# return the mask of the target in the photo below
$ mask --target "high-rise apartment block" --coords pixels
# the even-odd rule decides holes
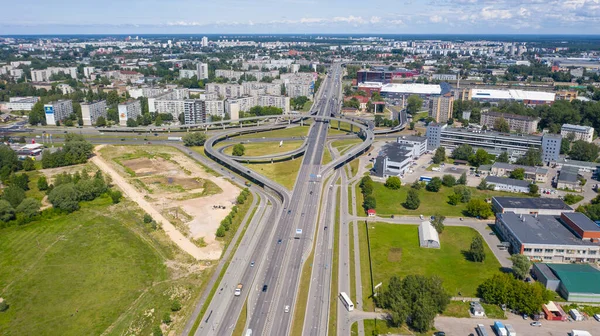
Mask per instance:
[[[77,67],[51,67],[46,69],[40,70],[31,70],[31,78],[33,82],[46,82],[50,81],[52,76],[61,73],[68,75],[75,80],[77,77]]]
[[[204,63],[198,63],[197,66],[197,78],[200,80],[204,79],[208,79],[208,64]]]
[[[55,101],[44,105],[44,109],[46,120],[47,125],[57,125],[57,123],[66,119],[73,113],[73,106],[71,100],[58,100],[60,101]]]
[[[194,124],[205,123],[207,120],[205,101],[201,100],[193,99],[188,99],[183,102],[184,112],[184,124]]]
[[[84,126],[90,126],[96,123],[98,117],[103,116],[105,119],[107,116],[107,106],[105,100],[101,100],[96,102],[86,103],[81,103],[82,117]]]
[[[489,129],[495,128],[495,124],[497,120],[502,118],[506,120],[508,124],[511,131],[522,133],[529,133],[527,134],[536,133],[539,119],[534,117],[518,115],[514,114],[502,113],[488,111],[488,112],[481,113],[481,117],[480,124],[487,127]]]
[[[180,79],[185,78],[191,78],[198,75],[198,74],[197,70],[181,69],[179,71],[179,77]]]
[[[454,99],[452,93],[448,92],[440,96],[431,98],[430,103],[430,107],[429,116],[439,123],[444,123],[448,121],[452,117],[453,109],[453,103]]]
[[[119,121],[120,126],[127,126],[127,119],[137,119],[137,116],[142,115],[141,104],[139,100],[129,100],[125,102],[118,105]]]

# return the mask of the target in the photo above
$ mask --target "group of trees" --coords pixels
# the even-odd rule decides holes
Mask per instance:
[[[99,169],[92,177],[85,168],[81,173],[70,174],[64,173],[56,176],[53,184],[48,187],[48,199],[54,208],[68,212],[72,212],[79,209],[79,202],[84,201],[92,201],[106,192],[112,199],[113,203],[118,203],[122,195],[120,191],[110,189],[108,184]]]
[[[485,200],[479,199],[471,199],[467,204],[465,212],[468,216],[486,219],[494,215],[490,205]]]
[[[224,237],[227,231],[229,231],[233,222],[233,221],[238,214],[239,209],[237,205],[233,206],[230,212],[221,222],[219,227],[216,232],[216,237]],[[249,188],[246,188],[241,191],[236,200],[236,204],[240,205],[244,204],[247,200],[250,194]]]
[[[0,198],[0,227],[7,225],[14,220],[18,224],[24,224],[36,218],[39,213],[41,205],[40,201],[34,198],[30,198],[26,197],[26,191],[29,190],[29,176],[25,173],[21,173],[19,174],[13,174],[4,182],[6,185]]]
[[[237,156],[243,156],[245,152],[245,147],[243,144],[239,143],[237,145],[236,143],[233,147],[232,155]]]
[[[185,134],[182,138],[184,145],[189,147],[194,146],[203,146],[207,138],[206,133],[202,132],[190,132]]]
[[[72,133],[68,133],[65,139],[65,143],[63,147],[53,152],[46,150],[43,151],[41,160],[43,168],[52,168],[84,163],[85,163],[92,154],[93,147],[92,144],[85,140],[83,136]]]
[[[370,176],[364,176],[361,180],[359,186],[361,190],[363,197],[363,207],[365,211],[376,208],[376,200],[373,194],[374,184]]]
[[[437,148],[433,157],[432,160],[434,164],[439,164],[446,161],[446,151],[445,147],[441,146]]]
[[[453,189],[453,194],[448,196],[448,203],[452,205],[457,205],[460,203],[466,203],[470,202],[472,195],[471,189],[464,185],[456,185]]]
[[[434,319],[436,315],[443,312],[450,300],[450,296],[443,288],[442,280],[436,276],[409,275],[402,279],[395,276],[391,278],[387,287],[376,299],[377,306],[387,310],[390,314],[390,318],[389,322],[394,326],[399,327],[406,323],[416,331],[423,332],[430,330],[432,328]]]
[[[240,118],[256,116],[275,115],[280,115],[284,112],[281,108],[279,108],[272,106],[254,106],[247,112],[240,112]]]
[[[302,110],[304,106],[309,100],[306,96],[298,96],[300,97],[291,98],[290,101],[291,108],[295,110]]]
[[[479,297],[486,303],[500,305],[505,304],[508,308],[513,309],[521,313],[529,315],[535,314],[541,311],[542,305],[553,299],[554,295],[552,291],[546,289],[540,282],[529,283],[514,278],[511,274],[503,273],[497,274],[483,282],[477,289]]]
[[[483,149],[479,149],[474,152],[473,147],[467,144],[462,144],[454,149],[452,153],[452,157],[456,160],[461,160],[468,161],[470,165],[477,167],[481,165],[487,164],[491,163],[491,159],[490,155]]]
[[[381,127],[379,126],[386,127],[394,127],[399,125],[399,121],[385,118],[384,117],[380,115],[376,115],[374,118],[374,123],[376,127]]]

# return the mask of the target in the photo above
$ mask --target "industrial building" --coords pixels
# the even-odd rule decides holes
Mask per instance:
[[[417,95],[424,99],[424,101],[428,103],[430,97],[437,97],[452,91],[449,84],[445,82],[438,84],[420,84],[416,83],[402,84],[395,84],[397,83],[383,85],[380,92],[382,97],[387,98],[396,99],[401,98],[406,99],[412,95]],[[424,103],[425,107],[429,105]]]
[[[386,178],[390,176],[402,176],[409,170],[413,160],[418,158],[426,152],[427,144],[427,140],[425,137],[413,136],[402,136],[404,137],[399,137],[395,143],[389,143],[382,147],[375,160],[373,169],[372,170],[375,176]]]
[[[524,116],[520,115],[488,111],[481,113],[480,125],[485,126],[489,129],[494,129],[495,127],[496,120],[501,119],[506,120],[509,126],[510,131],[514,132],[531,134],[537,132],[538,123],[540,119],[528,116]]]
[[[598,263],[600,259],[600,227],[583,214],[575,212],[563,212],[560,216],[552,215],[535,215],[517,214],[512,212],[496,213],[496,228],[503,240],[509,243],[512,252],[525,255],[534,261],[554,263]]]
[[[542,150],[542,158],[543,162],[555,162],[559,159],[561,136],[552,134],[545,134],[542,136],[509,134],[491,131],[484,131],[477,128],[456,128],[450,127],[446,124],[430,123],[427,127],[426,134],[428,141],[428,150],[434,150],[441,146],[447,149],[453,149],[462,144],[468,144],[476,149],[481,148],[491,153],[498,154],[505,151],[512,155],[520,156],[524,154],[531,148],[537,148]]]
[[[46,120],[46,125],[57,125],[57,123],[62,121],[68,118],[73,112],[73,106],[71,100],[58,100],[44,105],[44,109]]]
[[[528,193],[529,189],[530,182],[522,180],[493,176],[488,176],[484,179],[488,185],[494,185],[494,190],[499,191],[513,192]]]
[[[528,105],[541,105],[552,104],[555,100],[555,93],[534,91],[516,90],[511,89],[507,90],[479,89],[465,89],[462,93],[463,100],[474,100],[482,102],[496,103],[505,102],[519,102]]]
[[[357,72],[357,83],[370,82],[390,83],[395,80],[400,80],[406,78],[411,78],[419,75],[419,72],[415,70],[404,69],[388,70],[374,68],[370,70],[361,70]]]
[[[564,138],[569,138],[572,136],[574,141],[581,140],[591,143],[593,141],[594,129],[593,127],[587,126],[567,124],[563,124],[561,128],[561,136]]]
[[[81,108],[83,124],[85,126],[90,126],[96,123],[98,117],[103,116],[105,119],[107,116],[107,106],[105,100],[95,101],[97,102],[85,103],[81,103]]]
[[[560,216],[562,213],[575,211],[562,200],[557,198],[537,198],[515,197],[492,197],[492,209],[495,214],[511,212],[517,214],[528,214],[535,215],[533,214]]]
[[[588,264],[557,264],[535,263],[532,269],[532,273],[535,277],[537,281],[541,282],[548,289],[556,291],[568,301],[597,303],[600,302],[600,271]]]
[[[39,97],[10,97],[8,102],[4,105],[10,110],[15,111],[31,111],[31,110],[37,101],[38,103]]]

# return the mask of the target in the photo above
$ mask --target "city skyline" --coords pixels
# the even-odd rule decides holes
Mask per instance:
[[[4,34],[69,34],[75,32],[83,34],[117,34],[188,33],[193,34],[283,33],[374,33],[423,34],[439,33],[464,34],[476,32],[480,34],[600,34],[600,2],[596,0],[571,0],[565,1],[517,0],[431,0],[423,2],[381,0],[365,4],[354,0],[348,1],[333,0],[323,3],[312,0],[262,0],[251,2],[228,0],[217,2],[193,2],[188,0],[162,1],[129,1],[126,6],[114,0],[90,3],[67,0],[50,6],[38,0],[28,0],[8,3],[3,6],[7,13],[20,13],[6,18],[0,25],[0,31]]]

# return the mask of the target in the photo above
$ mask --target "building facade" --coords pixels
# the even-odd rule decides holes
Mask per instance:
[[[436,97],[431,97],[430,102],[429,116],[434,119],[438,123],[445,123],[452,118],[453,110],[453,106],[454,98],[451,92],[447,92],[446,94]]]
[[[562,200],[557,198],[537,198],[515,197],[499,197],[497,196],[492,198],[492,209],[495,214],[511,212],[517,214],[526,214],[533,215],[537,214],[542,215],[550,215],[559,216],[563,213],[567,212],[571,212],[575,211]]]
[[[46,121],[47,125],[57,125],[57,122],[60,122],[68,118],[73,112],[73,106],[71,100],[61,100],[57,101],[51,102],[44,106]]]
[[[127,126],[127,120],[130,119],[136,120],[138,116],[142,114],[141,105],[140,100],[129,100],[123,103],[119,104],[118,103],[119,123],[120,126]]]
[[[189,99],[184,101],[184,111],[183,109],[184,117],[184,123],[189,125],[190,124],[196,124],[205,123],[207,120],[205,101],[194,99]]]
[[[503,118],[508,124],[511,131],[515,132],[531,134],[536,132],[538,126],[539,118],[524,116],[513,114],[501,113],[488,111],[488,112],[481,113],[480,125],[485,126],[489,129],[494,129],[495,127],[496,120]]]
[[[410,150],[411,154],[413,158],[418,158],[423,155],[427,152],[427,137],[410,135],[406,136],[398,137],[396,142],[402,145],[407,149]]]
[[[208,66],[208,64],[204,63],[198,63],[197,66],[197,78],[200,80],[204,79],[208,79],[209,75]]]
[[[57,74],[62,73],[67,75],[74,79],[78,78],[77,77],[77,67],[51,67],[41,70],[31,70],[31,78],[33,82],[49,82],[52,76]]]
[[[561,136],[564,138],[568,138],[573,137],[573,141],[582,140],[590,143],[593,141],[594,129],[593,127],[587,126],[567,124],[563,124],[561,128]]]
[[[530,182],[527,181],[501,177],[492,176],[488,176],[484,179],[488,185],[494,185],[494,190],[499,191],[511,192],[520,193],[529,193],[529,186]]]
[[[197,70],[181,69],[179,71],[179,77],[180,79],[185,78],[191,78],[195,76],[197,76],[198,73]]]
[[[31,111],[34,105],[38,102],[39,98],[40,97],[10,97],[9,102],[5,104],[8,109],[14,111]]]
[[[107,106],[105,100],[98,101],[89,103],[81,103],[82,117],[84,126],[91,126],[96,123],[98,117],[103,116],[105,119],[107,116]]]
[[[206,100],[205,103],[205,107],[206,115],[209,116],[216,116],[222,118],[226,117],[225,116],[225,107],[224,100]]]

